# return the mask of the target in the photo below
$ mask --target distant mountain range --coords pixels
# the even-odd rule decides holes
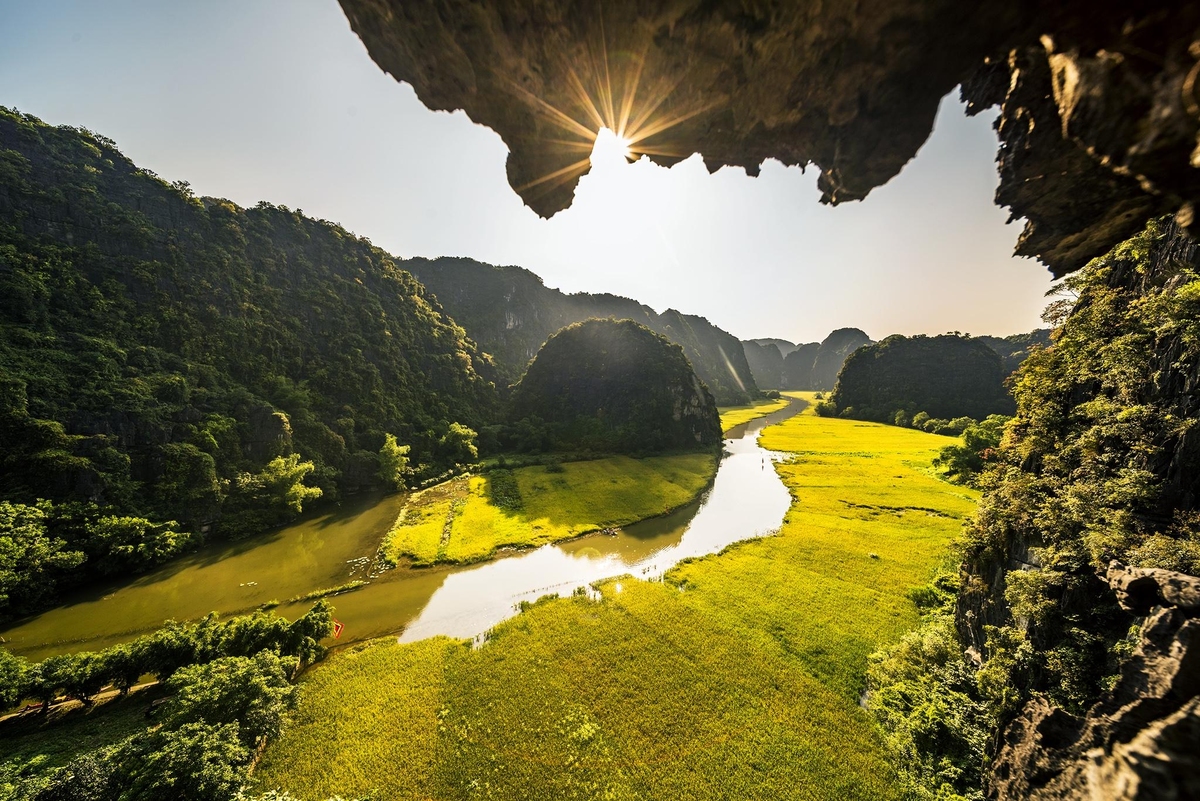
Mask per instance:
[[[856,328],[843,328],[833,332],[820,343],[795,344],[779,338],[764,338],[742,341],[744,352],[757,386],[763,389],[802,390],[833,390],[844,361],[857,349],[873,343],[865,333]],[[1046,346],[1049,342],[1050,329],[1039,329],[1032,332],[1012,335],[1005,337],[981,336],[972,338],[984,344],[1000,356],[1005,377],[1015,371],[1028,355],[1033,345]]]
[[[610,294],[567,293],[545,286],[541,278],[527,269],[514,266],[495,266],[464,258],[445,257],[433,260],[418,258],[406,260],[402,265],[436,296],[442,307],[494,361],[496,369],[507,383],[516,383],[548,337],[563,327],[592,318],[633,319],[681,346],[696,371],[720,405],[745,404],[760,393],[740,340],[701,317],[670,309],[660,314],[635,300]]]

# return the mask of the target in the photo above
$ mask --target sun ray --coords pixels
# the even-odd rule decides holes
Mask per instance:
[[[617,123],[616,134],[625,139],[627,127],[636,97],[648,50],[648,45],[643,50],[641,56],[637,59],[636,66],[632,73],[627,79],[623,92],[620,117]]]
[[[580,160],[516,188],[518,193],[554,180],[551,188],[565,182],[571,178],[574,173],[583,174],[590,166],[590,157]]]

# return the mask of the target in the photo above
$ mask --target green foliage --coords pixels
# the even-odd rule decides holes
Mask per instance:
[[[86,556],[81,551],[71,550],[63,539],[50,536],[47,530],[47,503],[31,506],[0,500],[0,612],[10,609],[32,609],[54,595],[57,577],[84,563]]]
[[[1145,231],[1092,263],[1063,284],[1072,297],[1053,305],[1048,315],[1058,324],[1050,347],[1032,352],[1014,378],[1017,412],[991,462],[976,481],[986,492],[967,536],[966,557],[980,575],[990,576],[1007,567],[1016,548],[1030,548],[1036,569],[1011,572],[995,586],[968,586],[969,604],[989,610],[990,629],[984,670],[994,691],[1014,694],[1013,705],[1037,690],[1074,713],[1091,703],[1117,669],[1129,621],[1098,574],[1114,559],[1149,567],[1196,570],[1198,554],[1194,507],[1200,484],[1200,466],[1188,445],[1200,407],[1188,387],[1200,363],[1200,279],[1195,248],[1167,225],[1155,221]]]
[[[383,486],[388,489],[401,490],[405,489],[408,471],[410,446],[406,445],[400,446],[394,434],[385,434],[385,440],[379,451],[379,478]]]
[[[23,659],[13,655],[6,650],[0,648],[0,710],[6,710],[16,705],[20,700],[26,686],[26,673],[29,664]]]
[[[948,477],[959,482],[971,484],[988,463],[995,460],[998,456],[997,450],[1001,442],[1005,426],[1010,418],[1002,415],[991,415],[981,422],[967,421],[962,428],[962,444],[946,446],[935,461],[933,466],[945,469]],[[956,419],[951,425],[956,426],[964,422]]]
[[[131,801],[156,801],[168,797],[182,801],[226,801],[243,786],[252,753],[242,741],[238,722],[214,726],[199,721],[173,728],[165,727],[132,739],[110,756],[115,766],[110,787],[120,793],[119,797]]]
[[[561,329],[546,342],[513,392],[509,419],[520,427],[523,420],[544,420],[547,443],[557,449],[588,449],[600,452],[643,453],[715,447],[722,440],[718,414],[710,392],[698,380],[681,348],[631,320],[590,320]]]
[[[408,458],[437,474],[470,450],[460,438],[442,442],[452,421],[475,429],[495,413],[490,364],[417,281],[390,255],[332,223],[268,204],[245,210],[226,200],[196,197],[184,181],[168,184],[126,160],[111,141],[82,130],[51,126],[11,110],[0,110],[0,363],[0,498],[33,507],[41,501],[99,507],[91,516],[148,522],[116,526],[113,553],[78,546],[47,519],[48,534],[0,552],[0,594],[5,593],[4,559],[23,559],[47,578],[15,589],[0,607],[0,618],[51,603],[58,588],[116,570],[137,571],[176,551],[174,538],[215,527],[236,535],[254,533],[290,517],[306,502],[380,487],[395,488],[396,472],[382,475],[379,455],[389,433],[412,448]]]
[[[174,673],[167,682],[174,695],[163,718],[165,726],[177,728],[190,723],[204,723],[217,726],[234,723],[239,724],[238,733],[244,745],[252,748],[261,738],[279,736],[288,711],[295,707],[298,690],[288,681],[296,666],[296,659],[282,657],[265,649],[252,657],[222,657],[207,663],[184,667]]]
[[[48,704],[61,692],[91,705],[93,696],[110,683],[126,692],[142,673],[156,673],[173,695],[156,713],[151,729],[146,729],[143,715],[111,721],[103,708],[100,730],[111,734],[106,744],[76,747],[70,760],[56,767],[40,757],[19,756],[0,765],[0,799],[86,800],[182,798],[198,801],[226,801],[244,786],[251,757],[266,738],[278,736],[297,700],[297,688],[290,683],[300,665],[321,655],[318,641],[332,633],[332,609],[322,601],[294,622],[260,613],[219,622],[214,614],[192,625],[170,623],[159,631],[100,653],[60,654],[29,667],[0,650],[0,690],[13,699],[31,696]],[[70,722],[51,723],[47,734],[53,737],[55,727],[65,727],[63,737],[73,739]]]
[[[967,661],[956,633],[951,609],[941,608],[927,618],[919,628],[905,635],[897,644],[872,656],[868,672],[869,692],[866,705],[887,732],[887,741],[902,768],[909,794],[915,798],[947,801],[954,798],[982,799],[981,787],[986,763],[986,746],[996,719],[977,697],[974,666]]]
[[[924,411],[934,418],[984,418],[991,414],[1010,414],[1014,404],[1004,388],[1006,373],[1000,356],[983,342],[964,336],[948,334],[934,337],[893,335],[880,342],[859,348],[846,358],[830,400],[844,416],[883,422],[893,422],[898,412]],[[935,434],[923,422],[914,425]],[[938,428],[955,428],[950,424]]]
[[[454,422],[449,425],[445,434],[439,439],[438,450],[444,463],[452,465],[466,464],[474,461],[478,458],[477,433],[467,426]]]

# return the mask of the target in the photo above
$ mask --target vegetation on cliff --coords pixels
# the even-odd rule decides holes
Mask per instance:
[[[632,320],[588,320],[564,328],[548,339],[513,392],[508,416],[515,426],[524,421],[541,431],[549,449],[564,450],[585,449],[599,452],[640,453],[714,448],[722,442],[719,415],[711,394],[693,371],[681,348]]]
[[[963,534],[964,569],[958,594],[932,601],[930,621],[897,650],[881,656],[875,675],[878,709],[909,769],[931,798],[952,791],[977,797],[995,732],[1035,693],[1067,712],[1081,714],[1114,683],[1120,664],[1134,647],[1132,614],[1122,610],[1102,575],[1112,559],[1134,566],[1164,568],[1194,575],[1200,572],[1200,465],[1194,441],[1200,366],[1200,251],[1171,224],[1159,220],[1064,282],[1065,297],[1051,306],[1046,318],[1056,324],[1051,347],[1034,351],[1015,376],[1016,414],[976,480],[983,490],[981,504]],[[962,656],[968,647],[979,663]]]
[[[968,417],[978,420],[993,414],[1012,414],[1013,402],[1004,385],[1006,375],[1001,357],[983,342],[959,335],[948,334],[939,336],[890,336],[880,342],[859,348],[846,359],[829,401],[837,414],[860,419],[902,424],[899,415],[906,421],[920,411],[931,417],[949,419]]]
[[[408,462],[433,474],[465,456],[461,432],[484,422],[495,401],[486,361],[417,281],[384,252],[336,225],[268,204],[245,210],[225,200],[195,197],[185,183],[168,184],[131,163],[104,137],[0,108],[0,438],[6,443],[0,464],[0,543],[0,618],[28,611],[53,598],[54,588],[106,573],[142,570],[188,546],[211,524],[230,536],[252,533],[294,517],[309,501],[374,488],[395,488],[407,475]]]
[[[699,377],[722,406],[747,403],[757,396],[757,387],[741,342],[706,319],[670,309],[660,314],[634,300],[609,294],[565,293],[545,286],[539,276],[518,266],[498,267],[463,258],[413,259],[403,262],[402,266],[412,272],[437,298],[454,319],[482,349],[494,358],[497,370],[507,383],[516,383],[549,335],[568,325],[592,318],[632,319],[681,346]]]

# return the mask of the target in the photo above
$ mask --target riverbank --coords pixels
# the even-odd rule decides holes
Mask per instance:
[[[728,433],[734,428],[783,409],[787,407],[793,400],[786,397],[775,399],[760,399],[746,405],[719,408],[720,422],[723,433]]]
[[[256,782],[264,788],[281,786],[304,798],[377,791],[388,799],[491,797],[513,798],[638,797],[898,798],[879,732],[858,705],[868,653],[917,624],[917,610],[905,593],[926,580],[974,504],[973,493],[938,480],[929,464],[947,439],[911,430],[818,417],[808,412],[765,430],[763,445],[791,456],[775,467],[794,501],[778,534],[732,545],[717,555],[682,562],[657,583],[625,578],[600,582],[600,591],[540,603],[493,629],[490,642],[475,650],[443,636],[406,645],[383,639],[337,654],[305,676],[302,706],[283,738],[268,749]]]
[[[719,457],[713,453],[690,453],[636,459],[622,456],[511,469],[493,469],[480,475],[463,476],[412,495],[382,543],[380,555],[392,565],[405,562],[417,567],[441,563],[474,563],[492,558],[500,549],[534,547],[665,515],[695,500],[713,482]]]

